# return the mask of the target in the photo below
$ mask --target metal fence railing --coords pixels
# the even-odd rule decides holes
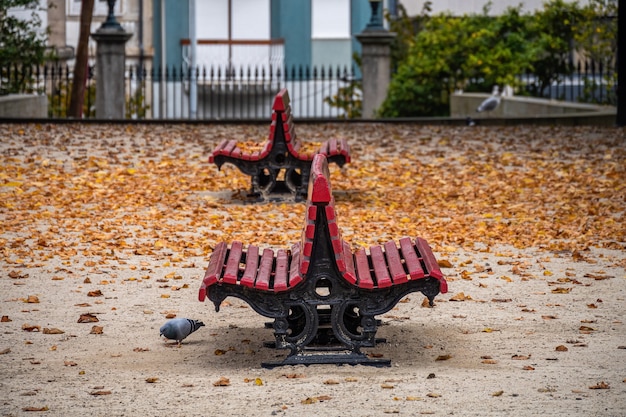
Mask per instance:
[[[277,67],[247,68],[199,67],[192,71],[186,67],[152,68],[133,66],[126,69],[126,119],[195,119],[212,120],[235,119],[265,119],[271,116],[271,105],[274,95],[283,87],[289,88],[293,113],[299,118],[341,118],[354,116],[353,109],[360,106],[360,81],[355,76],[355,68],[303,67],[281,68]],[[608,69],[591,62],[580,64],[565,75],[554,76],[547,82],[531,74],[520,74],[517,94],[587,103],[616,104],[616,77],[614,68]],[[0,67],[0,95],[8,91],[46,95],[48,99],[48,116],[52,118],[66,118],[69,106],[73,73],[72,68],[64,65],[49,64],[41,67],[25,68],[14,66]],[[87,77],[83,110],[83,118],[95,118],[96,68],[91,64]],[[452,93],[455,83],[442,81],[442,93]],[[197,91],[196,100],[191,100],[191,91]]]
[[[232,69],[198,67],[195,72],[182,67],[150,68],[136,66],[126,68],[126,118],[137,119],[187,119],[191,118],[211,120],[230,119],[264,119],[271,116],[271,104],[274,96],[282,88],[289,88],[292,110],[299,118],[342,118],[345,110],[329,104],[328,99],[355,80],[354,68],[305,67],[281,68],[242,68]],[[48,113],[51,118],[66,118],[71,94],[73,68],[59,65],[47,65],[42,67],[30,68],[7,67],[1,68],[2,74],[0,84],[8,88],[19,84],[21,93],[45,94],[48,98]],[[91,65],[87,76],[83,113],[84,118],[95,118],[95,107],[96,81],[95,66]],[[196,84],[197,97],[195,110],[190,107],[190,96],[192,83]]]

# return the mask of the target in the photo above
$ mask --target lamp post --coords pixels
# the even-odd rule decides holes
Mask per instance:
[[[132,35],[124,30],[115,17],[114,10],[116,0],[107,0],[109,11],[106,19],[97,31],[90,36],[97,42],[96,69],[96,119],[123,119],[125,115],[125,45]]]
[[[379,11],[381,0],[369,0],[371,11],[371,16],[370,20],[367,25],[365,31],[377,31],[384,30],[383,22]]]
[[[107,0],[108,6],[108,14],[106,19],[100,27],[103,28],[123,31],[122,27],[116,19],[114,11],[116,0]]]
[[[362,102],[363,108],[362,113],[362,117],[367,119],[376,117],[376,111],[386,98],[387,92],[391,77],[391,44],[396,34],[390,32],[384,27],[380,12],[381,0],[369,0],[371,11],[371,18],[362,32],[356,35],[357,40],[362,44],[362,86],[363,94]]]

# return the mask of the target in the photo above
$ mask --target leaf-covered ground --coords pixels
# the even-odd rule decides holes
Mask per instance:
[[[626,240],[626,142],[623,129],[510,127],[506,128],[451,128],[398,125],[340,125],[297,126],[300,139],[315,144],[330,136],[346,136],[352,147],[353,162],[341,170],[331,165],[334,190],[345,238],[355,245],[368,245],[404,235],[425,236],[438,251],[443,248],[504,245],[575,251],[590,247],[623,248]],[[303,209],[301,204],[242,204],[250,179],[228,164],[221,172],[207,162],[208,153],[222,138],[264,142],[268,126],[224,126],[6,125],[1,127],[0,213],[4,218],[0,236],[5,260],[15,262],[38,262],[52,256],[70,256],[74,252],[104,258],[117,251],[146,254],[166,248],[179,256],[207,255],[217,241],[235,239],[263,245],[286,245],[298,238]]]
[[[352,148],[352,162],[342,169],[330,167],[342,236],[356,248],[406,236],[424,236],[432,245],[449,282],[450,293],[437,296],[435,309],[424,308],[421,295],[412,294],[383,316],[379,335],[388,339],[367,352],[392,359],[392,368],[318,366],[259,369],[260,362],[278,360],[286,354],[262,346],[272,335],[261,317],[240,300],[226,300],[219,314],[197,300],[197,291],[212,249],[220,241],[238,240],[276,248],[287,247],[299,238],[303,224],[303,204],[291,202],[252,204],[244,202],[250,179],[228,165],[220,171],[206,161],[211,150],[224,138],[241,140],[250,148],[261,146],[268,133],[268,125],[152,125],[0,124],[0,415],[189,415],[379,416],[385,414],[418,415],[622,415],[626,413],[626,137],[624,129],[589,127],[448,127],[393,124],[297,125],[297,134],[311,150],[330,136],[346,137]],[[206,325],[177,348],[158,339],[158,328],[173,316],[203,319]]]

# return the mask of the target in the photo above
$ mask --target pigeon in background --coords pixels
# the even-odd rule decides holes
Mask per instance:
[[[492,88],[493,90],[492,95],[486,99],[480,104],[476,110],[478,112],[489,112],[495,110],[499,106],[501,98],[499,93],[499,89],[497,85]]]
[[[165,323],[160,329],[160,336],[164,336],[168,339],[177,341],[179,346],[184,339],[204,325],[204,323],[198,320],[193,320],[185,318],[175,318]]]

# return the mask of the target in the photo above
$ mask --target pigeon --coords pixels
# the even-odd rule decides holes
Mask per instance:
[[[165,323],[160,329],[160,336],[164,336],[168,339],[177,341],[179,347],[184,339],[204,325],[204,323],[198,320],[193,320],[185,318],[175,318]]]
[[[499,89],[497,85],[493,89],[492,95],[483,101],[480,105],[476,110],[478,112],[489,112],[495,110],[499,106],[501,98],[499,93]]]

